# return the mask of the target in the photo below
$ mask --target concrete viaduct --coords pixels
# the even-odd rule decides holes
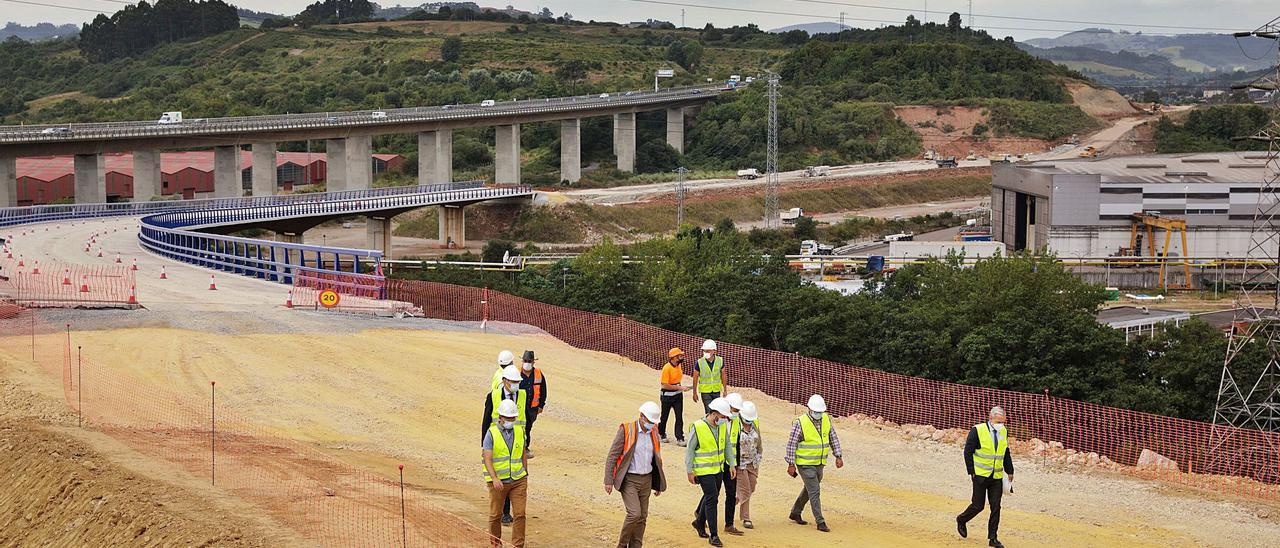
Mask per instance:
[[[595,116],[613,116],[613,147],[620,171],[634,171],[637,112],[666,111],[666,142],[683,153],[685,113],[731,90],[714,86],[500,102],[489,106],[473,104],[340,112],[197,119],[168,124],[153,122],[119,122],[40,126],[0,126],[0,208],[17,205],[16,158],[29,156],[74,155],[75,203],[102,203],[106,197],[103,153],[132,152],[134,165],[134,193],[136,200],[161,195],[160,151],[170,149],[214,148],[214,199],[242,196],[239,151],[244,144],[252,147],[252,196],[265,196],[277,192],[275,156],[280,142],[319,140],[326,141],[327,191],[335,192],[369,189],[372,181],[371,142],[374,135],[415,132],[418,137],[418,176],[420,185],[452,182],[452,133],[454,129],[495,126],[495,183],[517,185],[520,181],[520,124],[559,121],[561,134],[561,179],[576,183],[581,177],[580,120]],[[440,241],[463,244],[463,209],[440,206]],[[369,219],[369,246],[387,251],[390,217]],[[300,233],[287,235],[291,242],[300,239]]]

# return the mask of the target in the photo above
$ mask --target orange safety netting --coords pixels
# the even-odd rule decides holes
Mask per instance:
[[[0,293],[24,306],[39,307],[126,306],[137,303],[134,271],[123,265],[87,265],[25,259],[20,256],[8,257],[9,253],[0,253]]]

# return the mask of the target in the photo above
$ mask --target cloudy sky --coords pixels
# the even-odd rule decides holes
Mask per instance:
[[[1273,0],[973,0],[974,24],[999,37],[1011,35],[1020,40],[1056,35],[1081,28],[1095,26],[1158,34],[1251,30],[1280,15],[1280,4]],[[837,20],[844,11],[846,23],[864,28],[902,21],[913,9],[918,19],[925,19],[926,0],[503,0],[496,2],[476,2],[483,6],[511,5],[519,9],[536,10],[546,6],[558,14],[570,12],[575,18],[620,21],[662,19],[680,23],[683,8],[685,25],[699,27],[710,21],[718,26],[755,23],[766,29],[798,23]],[[0,0],[4,13],[0,19],[29,24],[44,21],[59,23],[82,23],[95,16],[95,11],[112,12],[127,2],[117,0]],[[296,13],[314,0],[231,0],[235,5],[262,11]],[[934,0],[927,2],[930,20],[942,22],[951,11],[968,14],[968,0]],[[417,0],[398,0],[404,5],[417,5]],[[62,8],[34,5],[27,3],[66,6]],[[396,0],[383,0],[384,4],[394,4]]]

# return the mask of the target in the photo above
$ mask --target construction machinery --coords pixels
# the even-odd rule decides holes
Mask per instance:
[[[1186,232],[1186,220],[1162,217],[1156,213],[1134,213],[1132,219],[1130,245],[1119,249],[1108,262],[1111,267],[1133,267],[1139,264],[1136,258],[1142,256],[1144,243],[1148,252],[1148,256],[1159,258],[1158,288],[1192,289],[1190,263],[1183,259],[1182,266],[1184,277],[1182,283],[1172,285],[1167,282],[1166,275],[1170,257],[1171,240],[1174,232],[1180,233],[1181,252],[1184,257],[1189,256]],[[1155,229],[1164,229],[1164,243],[1158,253],[1156,248]]]
[[[1100,151],[1092,146],[1087,146],[1079,153],[1079,157],[1084,158],[1092,158],[1097,157]]]

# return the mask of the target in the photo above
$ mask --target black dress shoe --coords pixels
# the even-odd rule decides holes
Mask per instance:
[[[803,520],[800,514],[791,514],[789,517],[790,520],[798,524],[803,525],[807,525],[808,523],[807,521]]]
[[[718,536],[711,536],[708,543],[712,546],[721,547],[723,546],[723,544]]]
[[[709,538],[709,536],[706,532],[704,527],[699,526],[696,521],[690,523],[698,534],[700,538]]]
[[[995,548],[1004,548],[1003,544],[997,539],[991,538],[993,539],[989,539],[989,546]]]
[[[829,532],[831,531],[829,527],[824,523],[821,523],[817,524],[817,530],[823,532]]]
[[[957,530],[959,534],[963,538],[967,538],[967,524],[961,521],[958,517],[956,521],[957,525]]]

